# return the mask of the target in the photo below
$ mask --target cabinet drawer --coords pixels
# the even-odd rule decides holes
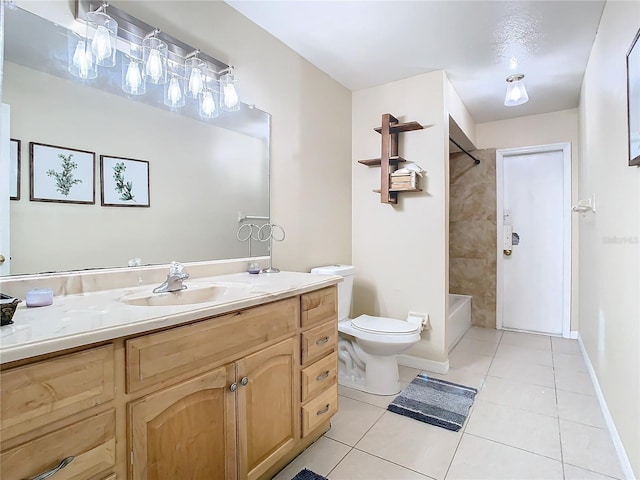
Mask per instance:
[[[331,322],[308,330],[302,333],[301,343],[302,353],[301,357],[303,366],[318,358],[335,349],[337,338],[337,322]]]
[[[305,402],[330,386],[336,383],[337,377],[337,351],[319,360],[305,368],[301,372],[302,398],[302,402]]]
[[[337,320],[337,288],[334,286],[301,295],[301,327],[305,328],[312,325],[333,320]]]
[[[5,440],[110,400],[114,397],[114,346],[110,344],[77,353],[69,354],[4,371],[0,375],[0,381],[2,388],[0,395],[2,425],[1,430],[1,438]]]
[[[0,457],[0,477],[4,480],[17,480],[30,478],[56,467],[65,458],[71,456],[75,458],[53,476],[57,480],[84,480],[92,477],[106,470],[112,470],[115,465],[115,410],[108,411],[70,425],[6,451]]]
[[[302,431],[303,437],[310,433],[323,422],[327,421],[337,412],[338,404],[337,385],[334,385],[314,399],[302,407]]]
[[[209,370],[221,361],[229,361],[235,355],[275,339],[295,332],[299,314],[299,301],[296,297],[229,314],[181,327],[129,340],[126,342],[127,384],[128,392],[136,391],[153,384],[169,380],[174,383]]]

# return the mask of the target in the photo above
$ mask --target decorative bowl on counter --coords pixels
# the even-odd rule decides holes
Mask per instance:
[[[22,301],[14,297],[4,294],[0,293],[0,326],[8,325],[13,323],[12,318],[18,305]]]

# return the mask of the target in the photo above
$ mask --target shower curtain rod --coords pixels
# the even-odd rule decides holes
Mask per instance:
[[[474,160],[475,164],[476,165],[480,164],[480,160],[475,157],[470,153],[466,150],[454,140],[450,137],[449,138],[450,142],[451,142],[456,146],[464,153]]]

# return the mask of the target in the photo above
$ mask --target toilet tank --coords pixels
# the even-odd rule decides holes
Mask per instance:
[[[338,290],[338,320],[340,321],[349,317],[350,313],[353,287],[353,276],[355,269],[352,265],[330,265],[328,266],[316,267],[310,270],[312,274],[337,275],[343,277],[343,281],[337,284]]]

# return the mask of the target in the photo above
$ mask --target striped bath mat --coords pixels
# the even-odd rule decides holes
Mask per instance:
[[[424,374],[419,374],[400,394],[387,408],[389,411],[453,431],[458,431],[462,428],[477,393],[477,389],[429,377]]]

